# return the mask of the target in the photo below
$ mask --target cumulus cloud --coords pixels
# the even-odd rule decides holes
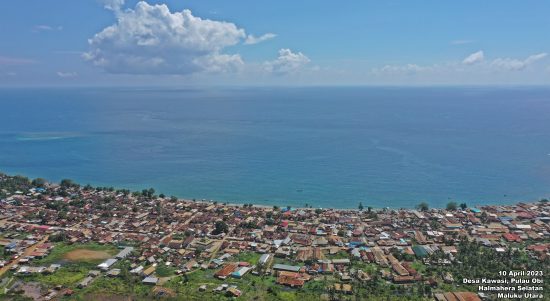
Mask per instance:
[[[204,19],[194,16],[190,10],[184,10],[180,12],[171,12],[165,4],[151,5],[143,1],[138,2],[134,9],[119,10],[124,1],[104,1],[106,7],[113,10],[117,17],[116,23],[104,29],[89,40],[89,51],[83,54],[84,59],[111,73],[144,74],[189,74],[197,72],[218,72],[236,70],[244,64],[239,54],[230,55],[222,53],[225,48],[237,44],[247,37],[244,29],[239,28],[233,23]]]
[[[518,59],[508,58],[498,58],[494,60],[491,64],[492,66],[497,68],[506,70],[515,71],[522,70],[536,62],[543,59],[549,55],[546,53],[538,53],[540,54],[535,54],[528,57],[522,60]]]
[[[58,77],[65,78],[72,78],[77,76],[78,74],[75,72],[65,72],[59,71],[56,73]]]
[[[420,66],[416,64],[406,64],[404,65],[386,65],[380,68],[375,68],[371,71],[375,74],[384,74],[407,75],[414,74],[425,71],[432,70],[432,67],[424,66]]]
[[[463,64],[467,65],[471,65],[479,63],[484,61],[484,53],[483,51],[479,51],[471,54],[462,61]]]
[[[276,60],[266,62],[264,63],[266,71],[276,74],[286,74],[296,72],[302,68],[311,61],[307,56],[300,52],[294,53],[289,49],[279,49],[279,55]]]
[[[121,9],[125,2],[125,0],[101,0],[103,3],[105,8],[111,10],[117,11]]]
[[[244,43],[244,44],[249,45],[257,44],[262,42],[268,40],[272,39],[276,37],[276,34],[270,33],[268,33],[256,38],[254,35],[248,35]]]

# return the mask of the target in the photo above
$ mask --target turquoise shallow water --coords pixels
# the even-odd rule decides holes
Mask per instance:
[[[501,203],[536,199],[550,196],[550,90],[541,88],[265,88],[188,90],[182,89],[0,89],[0,171],[56,180],[69,177],[79,182],[137,189],[153,187],[159,192],[190,198],[262,204],[302,206],[307,203],[317,207],[356,207],[359,201],[375,207],[413,207],[422,199],[434,206],[443,206],[451,199],[470,204]]]

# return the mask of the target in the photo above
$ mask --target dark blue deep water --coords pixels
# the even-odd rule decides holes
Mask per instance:
[[[289,88],[181,90],[175,89],[0,89],[0,171],[56,180],[70,178],[82,183],[138,189],[153,187],[159,192],[180,197],[258,204],[303,206],[306,202],[316,207],[357,207],[358,202],[375,207],[413,207],[423,199],[433,206],[444,206],[450,199],[470,204],[494,204],[537,199],[550,196],[550,90],[541,88]]]

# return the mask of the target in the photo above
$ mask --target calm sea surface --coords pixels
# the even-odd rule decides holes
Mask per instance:
[[[359,201],[375,207],[413,207],[423,199],[433,206],[444,206],[450,199],[470,204],[504,203],[550,196],[550,90],[539,88],[289,88],[192,90],[118,89],[0,89],[0,171],[56,180],[70,178],[82,183],[138,189],[153,187],[159,192],[180,197],[246,203],[302,206],[307,203],[317,207],[356,208]]]

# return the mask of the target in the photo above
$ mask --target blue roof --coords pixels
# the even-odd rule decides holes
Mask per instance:
[[[420,257],[424,257],[428,255],[428,254],[425,248],[421,246],[417,245],[416,245],[412,247],[412,248],[416,256]]]
[[[283,270],[297,272],[301,269],[300,268],[299,266],[294,266],[282,264],[275,264],[273,267],[274,270]]]

